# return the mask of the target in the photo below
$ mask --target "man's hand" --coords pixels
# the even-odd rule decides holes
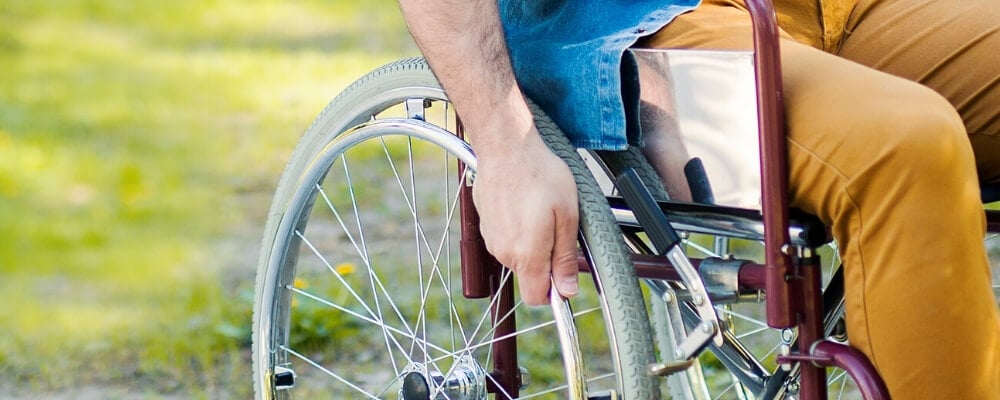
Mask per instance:
[[[488,249],[500,262],[517,272],[522,299],[529,305],[545,305],[552,280],[563,297],[577,294],[576,236],[578,228],[577,194],[574,179],[566,164],[549,150],[534,127],[532,115],[515,80],[505,44],[496,0],[399,0],[410,31],[469,131],[472,144],[478,158],[478,168],[474,191],[474,199],[480,214],[482,232]]]
[[[516,151],[497,156],[485,154],[478,158],[479,167],[474,185],[474,198],[480,217],[480,227],[488,249],[501,263],[515,271],[518,278],[521,297],[529,305],[547,304],[550,281],[554,281],[558,292],[567,298],[578,294],[577,261],[578,204],[574,179],[565,162],[552,153],[542,141],[534,127],[530,127],[531,133],[521,136],[525,142],[516,147]]]

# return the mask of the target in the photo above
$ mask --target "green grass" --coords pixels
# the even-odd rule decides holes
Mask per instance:
[[[271,191],[297,139],[326,102],[350,82],[381,63],[415,53],[393,0],[354,2],[342,1],[55,1],[12,0],[0,3],[0,275],[0,371],[6,378],[0,392],[14,389],[31,394],[63,391],[78,386],[117,386],[154,398],[162,394],[212,398],[245,398],[249,392],[248,341],[256,247]]]

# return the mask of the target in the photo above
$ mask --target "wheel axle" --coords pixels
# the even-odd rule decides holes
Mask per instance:
[[[486,398],[486,372],[472,356],[465,355],[459,358],[453,368],[446,376],[436,371],[431,371],[426,367],[418,363],[412,364],[403,370],[402,385],[399,392],[399,400],[429,400],[433,399],[466,400],[481,400]]]

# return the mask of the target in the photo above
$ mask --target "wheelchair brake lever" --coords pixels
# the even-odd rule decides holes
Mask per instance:
[[[675,357],[682,360],[695,357],[711,339],[717,345],[721,346],[723,340],[719,321],[702,279],[680,245],[681,239],[640,179],[634,169],[628,168],[617,177],[617,187],[652,243],[654,251],[660,255],[665,255],[680,275],[691,296],[691,301],[701,320],[690,336],[686,335],[675,348]]]

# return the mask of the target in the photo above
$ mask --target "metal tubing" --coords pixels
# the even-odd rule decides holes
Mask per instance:
[[[511,398],[518,398],[520,386],[520,372],[517,362],[517,354],[516,337],[512,336],[496,342],[492,345],[494,358],[493,371],[489,374],[495,379],[497,384],[488,381],[488,392],[495,393],[503,393]],[[491,318],[495,326],[494,337],[500,337],[509,336],[516,331],[516,322],[512,311],[514,304],[514,296],[513,281],[509,279],[506,285],[501,286],[501,274],[492,274],[490,279],[492,287],[499,298],[491,307]]]
[[[847,372],[857,385],[865,400],[886,400],[890,398],[885,384],[870,361],[859,351],[848,346],[828,341],[819,341],[813,347],[812,352],[814,356],[826,360],[818,362],[823,366],[840,368]]]
[[[681,281],[680,275],[666,257],[653,255],[633,254],[632,259],[638,278],[647,279]],[[739,287],[744,290],[760,291],[764,289],[766,271],[765,266],[748,261],[743,264],[738,273]],[[590,268],[587,260],[582,253],[578,253],[578,270],[582,273],[590,273]],[[691,262],[696,269],[700,269],[701,259],[691,258]]]
[[[679,202],[659,201],[660,208],[667,216],[674,229],[678,231],[759,241],[764,241],[765,233],[761,212],[757,210],[743,209],[721,206],[710,206]],[[826,228],[817,218],[805,214],[791,217],[789,225],[789,237],[792,244],[798,246],[817,247],[830,242]],[[632,210],[628,209],[623,200],[618,197],[609,197],[608,200],[618,224],[625,227],[641,228]]]
[[[463,295],[467,298],[472,299],[487,298],[491,293],[489,283],[491,274],[497,269],[495,264],[499,264],[487,251],[479,229],[479,217],[474,205],[472,194],[472,186],[468,184],[466,173],[466,164],[458,159],[458,183],[463,186],[459,190],[459,200],[461,231],[460,252]],[[456,134],[459,139],[465,139],[464,125],[458,120]]]
[[[461,232],[460,250],[462,275],[463,295],[467,298],[472,299],[487,298],[490,294],[489,280],[491,275],[497,270],[498,262],[488,253],[479,231],[479,217],[473,205],[471,194],[471,187],[463,187],[460,191],[459,197],[461,218]]]
[[[770,0],[746,0],[753,24],[756,72],[756,81],[758,92],[758,123],[760,135],[762,194],[762,206],[765,228],[765,257],[768,270],[767,282],[767,323],[774,328],[788,328],[794,325],[795,310],[791,298],[791,291],[787,278],[790,273],[790,259],[781,249],[789,243],[788,232],[788,177],[786,139],[784,131],[784,111],[782,97],[779,39],[775,13]]]
[[[800,354],[812,354],[812,344],[823,340],[825,335],[823,324],[824,317],[822,300],[821,265],[817,256],[811,256],[813,250],[809,249],[807,257],[797,259],[797,268],[799,276],[796,294],[793,298],[801,304],[802,309],[798,316],[798,345]],[[825,400],[827,397],[825,369],[812,363],[800,363],[800,399],[807,400]]]
[[[555,290],[550,290],[550,304],[557,329],[561,352],[566,375],[567,387],[566,394],[568,399],[584,399],[586,395],[585,372],[583,366],[583,357],[579,345],[579,337],[574,322],[573,314],[569,301]],[[554,289],[555,285],[554,279],[551,284]]]
[[[484,298],[493,295],[500,297],[491,307],[491,318],[495,325],[494,336],[499,338],[516,332],[516,323],[512,309],[514,305],[514,295],[512,281],[501,287],[501,273],[502,266],[487,250],[479,229],[479,217],[472,198],[472,186],[467,182],[466,165],[463,161],[458,160],[458,181],[462,186],[459,194],[461,226],[461,236],[460,249],[463,295],[467,298]],[[487,380],[487,391],[491,393],[502,393],[513,398],[518,396],[521,383],[520,372],[517,362],[516,337],[512,337],[493,343],[493,371],[489,373],[492,378]],[[464,126],[458,120],[456,134],[459,139],[465,140]]]

